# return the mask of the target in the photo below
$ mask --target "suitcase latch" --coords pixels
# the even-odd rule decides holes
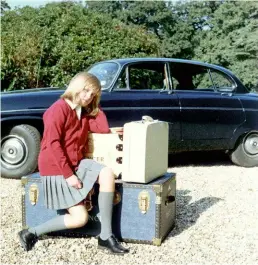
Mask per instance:
[[[147,210],[148,211],[150,203],[150,196],[148,192],[146,191],[141,191],[139,194],[138,198],[138,202],[139,208],[142,214],[146,214]]]
[[[35,205],[37,203],[39,194],[39,190],[37,185],[36,184],[32,184],[29,189],[29,198],[32,205]]]
[[[116,147],[117,150],[119,151],[123,151],[123,145],[121,144],[117,144]]]
[[[122,157],[118,157],[117,159],[116,157],[116,161],[118,164],[122,164],[122,160],[123,162]]]

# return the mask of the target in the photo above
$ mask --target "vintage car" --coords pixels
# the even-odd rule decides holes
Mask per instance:
[[[220,66],[189,60],[162,58],[129,58],[104,61],[92,65],[87,71],[96,75],[101,82],[102,88],[101,105],[106,114],[111,127],[123,126],[127,122],[141,120],[142,116],[147,115],[155,119],[167,121],[169,125],[169,152],[216,150],[225,150],[229,155],[233,163],[245,167],[258,166],[258,94],[250,93],[237,77],[230,71]],[[37,88],[2,93],[1,98],[2,103],[1,118],[2,133],[1,144],[1,177],[18,178],[34,171],[37,166],[37,158],[40,147],[40,140],[43,130],[42,116],[45,111],[63,92],[65,88]]]

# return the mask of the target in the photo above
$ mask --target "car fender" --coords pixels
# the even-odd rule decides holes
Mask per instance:
[[[10,130],[11,128],[17,125],[24,124],[30,125],[36,128],[40,133],[42,136],[43,130],[43,121],[42,117],[26,115],[27,116],[16,116],[2,117],[1,120],[2,136],[4,135],[6,131]]]

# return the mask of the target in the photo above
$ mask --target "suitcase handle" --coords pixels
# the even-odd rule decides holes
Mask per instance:
[[[167,196],[167,199],[165,201],[165,205],[169,205],[167,204],[171,203],[175,201],[175,196],[169,195],[171,196]]]
[[[148,122],[153,122],[154,121],[152,117],[145,115],[146,116],[142,116],[142,121],[143,123]]]
[[[117,150],[119,151],[123,151],[123,145],[121,144],[117,144],[116,147]]]

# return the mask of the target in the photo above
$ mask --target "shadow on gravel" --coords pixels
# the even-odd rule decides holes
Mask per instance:
[[[230,160],[229,156],[224,152],[220,151],[207,151],[205,152],[186,152],[175,154],[171,154],[169,155],[168,166],[171,167],[177,167],[196,166],[216,166],[220,165],[233,166],[233,164]]]
[[[209,209],[211,207],[218,202],[222,200],[221,198],[213,197],[206,197],[194,202],[190,203],[192,196],[187,195],[191,192],[188,190],[177,190],[176,197],[176,204],[177,202],[176,211],[176,223],[174,228],[170,233],[167,238],[173,237],[181,233],[185,230],[189,228],[194,225],[202,213]]]

